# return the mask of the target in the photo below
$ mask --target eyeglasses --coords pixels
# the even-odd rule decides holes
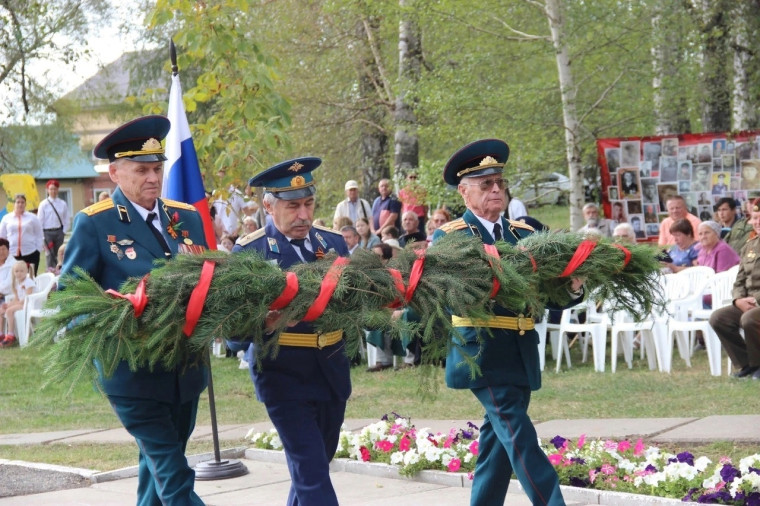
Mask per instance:
[[[477,183],[468,183],[462,182],[461,184],[472,186],[479,186],[481,191],[489,191],[495,183],[500,190],[504,190],[507,185],[507,180],[503,178],[499,178],[497,179],[488,179],[480,181]]]
[[[408,179],[415,180],[417,179],[417,176],[415,175],[410,175],[409,174]]]

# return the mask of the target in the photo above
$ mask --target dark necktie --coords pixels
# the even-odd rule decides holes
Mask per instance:
[[[294,245],[299,248],[305,262],[310,262],[316,260],[316,256],[310,251],[306,247],[305,242],[305,238],[300,239],[291,239],[290,242]]]
[[[156,217],[156,213],[151,212],[147,215],[146,222],[149,228],[154,235],[161,246],[163,250],[166,257],[171,257],[172,253],[165,239],[160,231],[153,225],[153,221]]]
[[[502,235],[501,226],[499,223],[495,223],[493,233],[495,241],[501,240],[503,239]]]

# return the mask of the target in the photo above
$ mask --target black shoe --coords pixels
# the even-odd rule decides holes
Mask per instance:
[[[755,380],[760,380],[760,369],[759,369],[752,375],[752,379]]]
[[[737,378],[742,378],[747,377],[753,375],[760,370],[760,367],[754,366],[748,366],[741,367],[743,368],[739,371],[732,374],[732,377]]]

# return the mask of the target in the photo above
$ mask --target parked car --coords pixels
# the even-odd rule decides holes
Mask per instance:
[[[541,205],[563,204],[568,202],[568,196],[571,190],[571,183],[569,177],[560,173],[553,172],[538,178],[531,182],[523,181],[519,181],[510,188],[511,194],[521,200],[528,206],[533,207]]]

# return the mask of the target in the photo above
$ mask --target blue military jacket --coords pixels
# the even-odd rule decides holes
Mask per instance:
[[[460,327],[456,329],[462,336],[452,335],[453,343],[460,343],[461,348],[452,343],[446,360],[446,382],[450,388],[467,389],[506,384],[528,386],[533,390],[540,389],[541,379],[538,350],[538,336],[535,330],[526,331],[524,335],[520,335],[518,331],[499,329],[491,329],[491,333],[471,327]],[[467,210],[463,217],[448,223],[435,231],[433,242],[446,234],[457,232],[480,237],[485,244],[494,244],[494,238],[471,211]],[[504,241],[513,244],[534,232],[533,228],[523,223],[507,220],[501,217]],[[472,379],[470,368],[463,364],[463,352],[475,358],[483,374]],[[497,316],[515,316],[514,312],[495,304],[493,311]]]
[[[323,401],[333,399],[347,400],[351,393],[350,364],[344,352],[345,341],[320,349],[303,347],[281,346],[275,359],[263,359],[261,369],[256,367],[255,354],[255,345],[248,348],[247,357],[257,396],[263,403],[279,400],[316,400]],[[233,249],[233,253],[244,251],[255,251],[284,269],[302,261],[294,247],[269,219],[266,226],[242,238]],[[308,233],[312,247],[317,256],[334,252],[341,256],[349,256],[343,236],[327,228],[313,226]],[[311,324],[300,322],[286,331],[294,333],[315,333]],[[231,343],[233,349],[240,346]]]
[[[66,248],[62,274],[72,273],[75,267],[80,267],[90,274],[104,289],[116,289],[130,277],[140,277],[152,270],[154,260],[165,258],[164,251],[146,223],[118,187],[111,199],[96,203],[78,213],[75,218],[71,237]],[[170,401],[179,393],[182,403],[200,395],[207,385],[207,372],[205,367],[190,367],[186,371],[164,370],[157,366],[153,372],[146,368],[131,371],[126,362],[122,362],[109,379],[101,375],[101,385],[108,395],[125,396]],[[173,255],[179,252],[199,252],[207,248],[201,219],[194,207],[184,203],[168,200],[159,200],[162,228],[166,231],[164,235]],[[175,229],[177,237],[173,238],[166,229],[172,221],[179,224]]]

